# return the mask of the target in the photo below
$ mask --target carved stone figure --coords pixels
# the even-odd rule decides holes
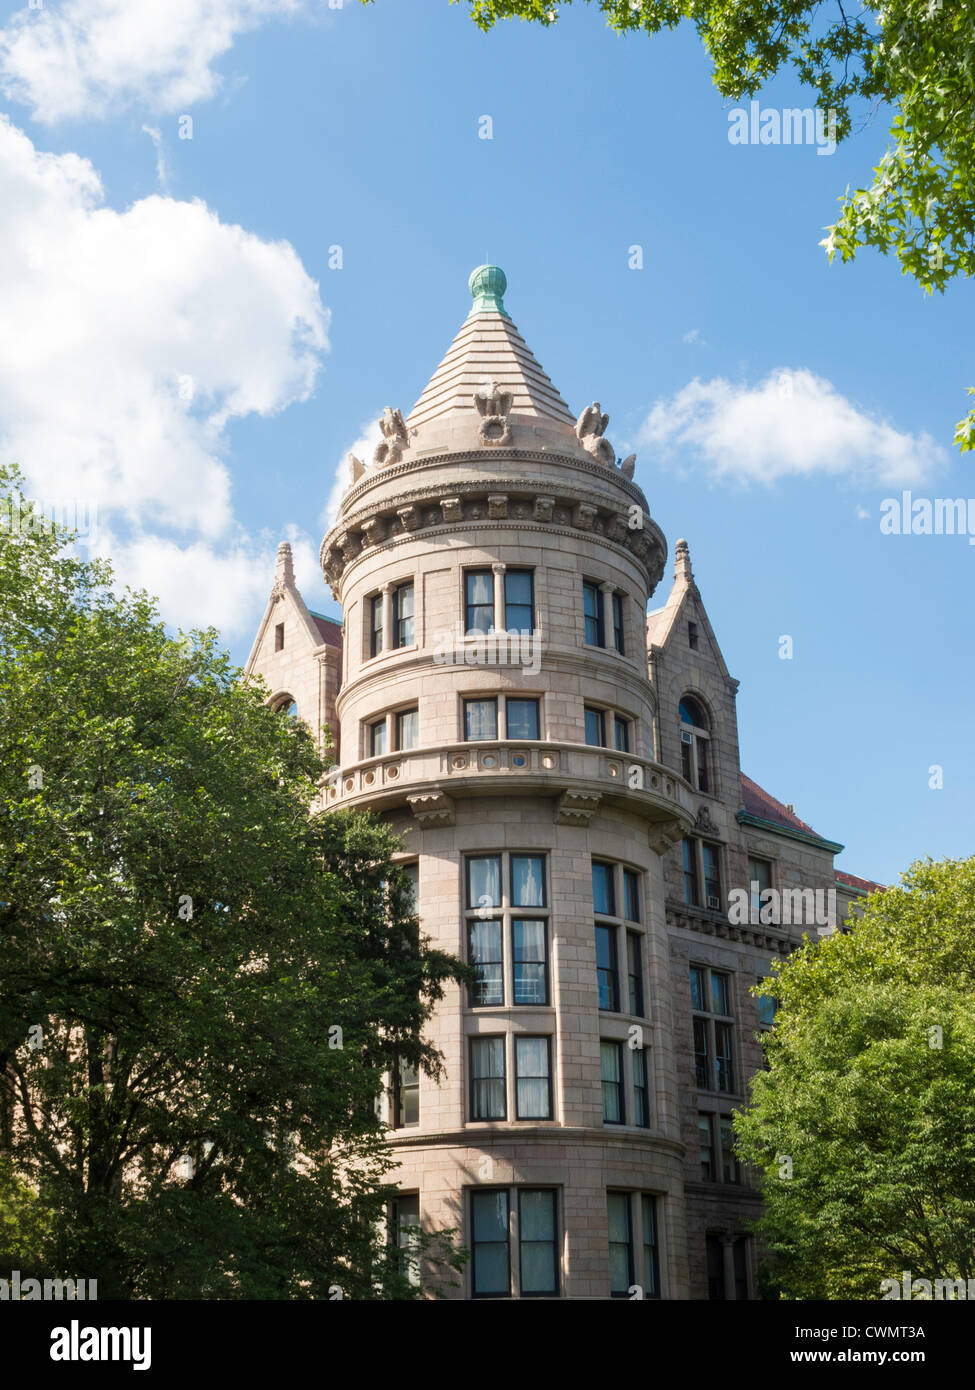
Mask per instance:
[[[591,406],[587,407],[578,418],[576,425],[576,434],[585,449],[599,462],[610,467],[615,467],[615,452],[608,440],[603,437],[605,429],[609,421],[609,416],[601,411],[599,402],[593,402]]]
[[[384,437],[382,442],[378,445],[374,453],[373,463],[375,467],[390,466],[398,462],[408,444],[409,436],[405,422],[399,409],[394,410],[387,406],[379,422]]]
[[[480,436],[482,443],[492,445],[505,445],[510,443],[512,438],[508,417],[513,399],[513,393],[502,391],[496,381],[490,380],[474,393],[475,404],[481,417]]]

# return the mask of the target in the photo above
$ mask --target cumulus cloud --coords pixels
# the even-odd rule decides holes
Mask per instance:
[[[62,119],[101,118],[133,103],[161,112],[182,111],[195,102],[214,97],[221,82],[212,65],[229,50],[238,36],[274,19],[289,18],[306,11],[313,0],[60,0],[47,0],[41,8],[21,8],[0,32],[0,83],[7,97],[29,106],[35,118],[48,124]]]
[[[368,468],[371,464],[374,451],[383,438],[379,421],[382,411],[378,409],[373,418],[361,426],[358,437],[343,453],[336,467],[333,481],[328,498],[319,519],[327,531],[337,518],[342,496],[352,483],[352,470],[349,455],[354,455]]]
[[[182,202],[155,194],[120,212],[107,206],[99,176],[87,159],[39,152],[22,132],[0,119],[0,456],[19,462],[36,497],[87,499],[98,508],[100,550],[109,539],[122,578],[179,600],[185,590],[199,621],[235,623],[237,598],[268,587],[274,548],[244,538],[234,518],[226,432],[231,421],[252,414],[269,415],[311,395],[327,340],[328,317],[317,288],[288,242],[268,242],[221,219],[201,201]],[[259,578],[246,573],[254,558],[262,559]],[[165,616],[179,623],[186,614],[165,609]]]
[[[639,442],[667,453],[677,449],[704,462],[715,477],[770,484],[785,476],[823,474],[854,475],[864,482],[903,485],[922,482],[947,461],[945,451],[926,433],[904,432],[860,409],[840,394],[830,382],[805,369],[777,369],[756,386],[735,385],[720,377],[706,382],[696,378],[672,397],[658,401],[640,428]]]

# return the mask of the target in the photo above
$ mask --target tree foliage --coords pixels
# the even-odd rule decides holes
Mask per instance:
[[[735,1118],[740,1154],[764,1174],[765,1215],[759,1227],[776,1258],[773,1276],[784,1298],[881,1298],[881,1281],[910,1271],[916,1279],[975,1279],[975,859],[915,863],[897,887],[869,897],[863,918],[850,932],[809,944],[782,964],[760,988],[779,1002],[775,1028],[765,1037],[769,1070],[754,1077],[750,1106]]]
[[[311,814],[323,766],[308,730],[265,707],[264,691],[242,681],[210,630],[172,641],[145,594],[114,594],[109,567],[77,558],[51,528],[16,517],[17,475],[0,475],[8,525],[0,534],[0,1183],[0,1230],[10,1255],[30,1237],[49,1267],[67,1277],[98,1278],[100,1296],[266,1298],[411,1296],[408,1284],[385,1258],[381,1226],[391,1157],[374,1109],[383,1074],[398,1056],[436,1076],[440,1057],[421,1037],[422,1026],[460,965],[421,939],[405,876],[389,862],[398,845],[386,827],[358,814]]]
[[[775,0],[585,0],[596,4],[616,32],[653,34],[688,21],[695,26],[713,62],[714,83],[723,96],[736,99],[752,95],[781,71],[791,69],[815,95],[821,112],[835,111],[837,138],[842,139],[865,112],[869,116],[882,103],[893,109],[888,142],[868,185],[843,193],[839,218],[823,242],[829,256],[849,261],[866,245],[895,256],[926,291],[943,291],[949,279],[975,274],[975,4],[970,0],[889,0],[876,8],[851,9],[841,0],[812,4]],[[515,17],[549,26],[573,0],[467,0],[475,24],[487,31],[500,19]],[[955,440],[963,451],[975,449],[975,409],[957,425]]]

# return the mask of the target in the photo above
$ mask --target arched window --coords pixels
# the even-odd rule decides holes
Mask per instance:
[[[292,719],[296,719],[298,714],[298,709],[297,702],[289,695],[283,695],[275,703],[273,707],[275,712],[283,714]]]
[[[710,770],[709,742],[710,738],[708,717],[699,701],[692,696],[686,695],[679,701],[679,708],[682,774],[691,785],[700,791],[708,792],[712,790]]]

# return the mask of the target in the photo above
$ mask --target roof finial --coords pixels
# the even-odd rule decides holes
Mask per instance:
[[[291,544],[283,540],[279,545],[277,553],[275,581],[278,583],[290,586],[294,586],[294,571]]]
[[[474,303],[470,312],[471,315],[483,312],[499,313],[505,317],[509,317],[503,303],[503,296],[507,287],[506,276],[500,267],[488,263],[476,268],[469,277],[469,289],[474,299]]]
[[[674,576],[675,580],[682,580],[691,585],[694,581],[689,554],[689,548],[686,540],[682,538],[677,540],[675,548],[675,567]]]

